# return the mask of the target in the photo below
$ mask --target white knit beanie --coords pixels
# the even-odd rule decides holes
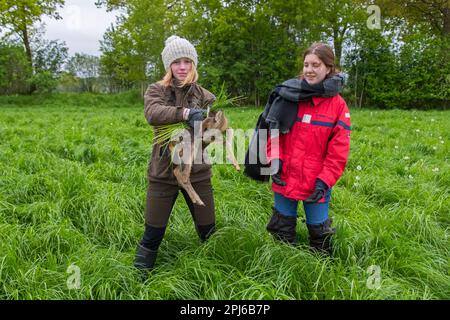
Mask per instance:
[[[196,50],[194,46],[187,40],[174,35],[170,37],[165,41],[165,47],[162,52],[162,58],[166,72],[169,70],[171,63],[180,58],[190,58],[197,67],[198,59]]]

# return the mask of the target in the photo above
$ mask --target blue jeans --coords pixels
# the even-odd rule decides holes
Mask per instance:
[[[320,224],[328,219],[328,213],[329,203],[331,196],[331,188],[325,194],[325,203],[305,203],[303,200],[303,205],[306,217],[306,224]],[[299,200],[294,200],[287,198],[282,195],[278,193],[274,193],[275,197],[275,202],[274,206],[277,211],[281,214],[286,216],[290,216],[297,217],[297,212],[298,204]]]

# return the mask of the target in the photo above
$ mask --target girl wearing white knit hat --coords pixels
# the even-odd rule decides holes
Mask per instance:
[[[215,230],[215,217],[213,193],[211,182],[211,166],[205,163],[193,164],[190,178],[192,186],[204,202],[205,206],[200,206],[193,203],[184,189],[180,188],[174,175],[169,152],[158,143],[154,143],[148,170],[148,185],[145,215],[145,229],[143,237],[138,245],[134,266],[145,272],[153,269],[156,259],[157,252],[164,235],[172,208],[180,190],[183,195],[193,218],[195,227],[201,241],[206,241]],[[157,130],[157,126],[185,121],[193,128],[195,121],[203,121],[205,109],[215,101],[214,95],[197,84],[198,77],[197,68],[198,59],[196,49],[188,40],[175,36],[170,36],[165,42],[165,47],[161,53],[166,73],[162,80],[149,86],[144,96],[145,116],[149,124]]]

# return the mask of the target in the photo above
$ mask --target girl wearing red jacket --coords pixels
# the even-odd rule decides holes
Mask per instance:
[[[272,187],[275,197],[273,214],[267,226],[267,230],[277,238],[292,244],[296,242],[296,225],[298,201],[302,200],[305,212],[310,244],[311,248],[320,252],[331,255],[332,251],[330,238],[336,231],[331,227],[332,221],[328,213],[331,190],[343,173],[348,160],[350,141],[350,131],[351,127],[349,110],[343,98],[339,94],[331,97],[313,97],[308,101],[300,101],[298,107],[297,120],[289,132],[279,136],[279,151],[277,157],[271,157],[270,139],[268,145],[268,157],[273,167],[277,168],[272,176]],[[313,86],[336,74],[335,57],[332,49],[327,45],[320,43],[315,43],[304,52],[304,61],[301,79]]]

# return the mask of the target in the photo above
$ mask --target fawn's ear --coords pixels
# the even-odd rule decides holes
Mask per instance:
[[[215,115],[215,121],[221,121],[219,120],[223,119],[223,113],[222,111],[218,111]]]

